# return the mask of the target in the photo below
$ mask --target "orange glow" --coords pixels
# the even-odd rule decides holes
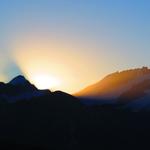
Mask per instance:
[[[48,37],[43,38],[37,37],[31,37],[27,35],[23,38],[17,38],[12,44],[13,49],[12,54],[14,60],[17,65],[22,72],[25,77],[32,83],[39,88],[49,88],[53,90],[61,90],[68,93],[72,94],[82,89],[88,85],[100,79],[100,74],[96,71],[98,66],[94,66],[95,62],[91,61],[88,52],[88,48],[86,54],[81,52],[85,47],[82,46],[67,40],[67,41],[61,39],[61,41],[52,39]],[[45,79],[39,79],[44,75]],[[102,60],[100,65],[103,65]]]
[[[30,82],[36,85],[39,89],[48,88],[54,90],[61,90],[66,92],[73,93],[78,90],[83,88],[85,86],[85,82],[89,81],[88,76],[85,76],[89,70],[88,68],[85,68],[86,61],[83,62],[83,59],[72,47],[61,42],[56,42],[52,40],[51,41],[43,40],[36,41],[32,39],[24,40],[23,41],[23,42],[18,40],[15,44],[13,53],[14,59],[17,65],[18,65],[25,76]]]

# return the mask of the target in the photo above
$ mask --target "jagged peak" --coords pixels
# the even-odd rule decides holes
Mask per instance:
[[[10,81],[9,84],[15,85],[26,84],[24,83],[29,83],[29,82],[24,76],[20,75],[17,76]]]

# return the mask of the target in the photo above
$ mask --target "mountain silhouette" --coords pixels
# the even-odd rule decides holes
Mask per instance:
[[[18,76],[8,83],[0,83],[0,150],[6,149],[27,150],[34,150],[55,150],[59,149],[64,150],[84,150],[82,149],[91,150],[108,150],[115,149],[119,150],[134,149],[140,148],[141,149],[149,148],[150,128],[150,123],[149,118],[150,112],[144,109],[137,112],[127,108],[131,107],[131,105],[120,102],[131,101],[138,95],[138,97],[143,97],[143,91],[148,90],[150,82],[148,83],[149,69],[145,68],[137,69],[135,74],[135,70],[129,71],[131,75],[129,81],[133,81],[136,75],[138,83],[128,89],[124,95],[120,95],[118,99],[118,104],[88,105],[83,105],[82,100],[64,92],[60,91],[51,92],[50,90],[39,90],[26,79],[22,76]],[[116,88],[120,82],[125,84],[126,82],[121,80],[116,83]],[[115,77],[105,77],[110,79]],[[137,85],[140,88],[136,88]],[[132,90],[132,94],[128,94],[131,92]],[[107,82],[108,83],[112,81]]]
[[[41,96],[48,92],[50,93],[50,91],[48,90],[39,90],[24,77],[20,75],[18,76],[13,79],[8,83],[5,83],[1,82],[0,85],[0,97],[1,101],[13,102],[24,99],[31,99],[32,97],[36,97]]]
[[[30,84],[30,83],[24,76],[20,75],[16,77],[9,82],[9,84],[16,85],[21,85]]]
[[[77,129],[74,125],[80,117],[80,113],[82,110],[82,105],[78,99],[66,93],[59,91],[52,92],[49,90],[39,90],[26,79],[22,76],[17,76],[12,80],[8,83],[0,83],[0,123],[1,121],[0,128],[0,149],[2,149],[3,143],[5,148],[8,147],[8,149],[17,146],[19,150],[24,148],[22,147],[28,147],[25,149],[29,149],[33,147],[42,147],[42,149],[48,148],[52,149],[56,147],[60,149],[66,149],[73,146],[73,141],[74,135]],[[66,145],[66,141],[72,141]],[[9,147],[9,143],[11,145],[12,142],[12,146]],[[21,148],[18,146],[22,144]],[[57,142],[59,143],[57,146]]]

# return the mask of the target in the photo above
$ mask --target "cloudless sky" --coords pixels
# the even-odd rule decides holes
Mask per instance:
[[[0,79],[6,81],[6,82],[18,74],[23,74],[31,80],[34,80],[31,76],[33,69],[35,74],[39,68],[39,73],[42,66],[40,64],[44,65],[46,62],[46,67],[50,66],[49,71],[60,79],[66,81],[59,87],[55,87],[70,93],[75,92],[94,82],[99,80],[106,75],[112,72],[120,70],[145,66],[150,66],[150,0],[1,0],[0,3]],[[38,60],[35,60],[37,55],[36,51],[40,51],[41,53],[38,52]],[[42,64],[42,59],[47,59],[47,61]],[[29,63],[31,63],[36,64],[30,67]],[[41,58],[40,55],[46,55]],[[32,54],[29,53],[33,50]]]

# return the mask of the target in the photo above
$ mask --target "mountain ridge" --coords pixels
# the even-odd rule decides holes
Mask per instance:
[[[10,81],[9,84],[15,85],[20,84],[30,83],[24,76],[20,75],[17,76]]]
[[[13,148],[9,144],[10,141],[15,145],[22,144],[20,149],[37,149],[40,147],[47,150],[49,149],[53,150],[60,149],[64,150],[91,149],[95,150],[100,149],[111,149],[114,147],[119,150],[122,149],[122,144],[125,150],[132,146],[134,147],[131,149],[139,148],[139,145],[136,143],[140,143],[143,149],[143,144],[147,149],[147,144],[149,147],[150,124],[149,117],[150,111],[145,112],[145,106],[146,110],[150,110],[150,105],[149,101],[145,101],[144,105],[139,102],[134,101],[133,103],[123,105],[105,104],[93,106],[84,105],[81,103],[81,99],[79,99],[64,92],[60,91],[52,92],[48,90],[45,94],[39,96],[39,95],[32,96],[27,98],[23,96],[17,100],[13,101],[13,103],[8,102],[0,102],[0,134],[0,138],[1,140],[0,147],[1,150],[3,146],[3,141],[5,142],[4,147],[9,146],[8,150]],[[0,83],[0,100],[1,98],[1,94],[4,93],[11,96],[9,100],[12,102],[12,96],[20,94],[21,90],[22,90],[24,94],[24,87],[26,91],[30,91],[27,87],[32,85],[31,83],[29,84],[13,85],[9,83]],[[150,83],[145,82],[148,84],[139,87],[140,91],[148,88]],[[139,110],[138,114],[129,110],[130,106],[134,111]],[[34,88],[31,92],[35,91],[39,92],[40,90]],[[139,105],[142,106],[143,111],[138,107]],[[140,132],[137,135],[137,131],[142,131]],[[24,148],[25,145],[28,148]]]
[[[91,85],[76,93],[75,92],[75,96],[84,97],[100,97],[105,99],[110,98],[114,98],[118,97],[122,94],[121,90],[125,91],[124,92],[133,85],[139,82],[143,82],[141,81],[144,80],[148,78],[150,78],[150,69],[146,68],[148,67],[144,67],[142,68],[132,69],[119,72],[118,71],[114,73],[108,75],[101,80],[96,83]]]
[[[36,86],[30,83],[24,76],[20,75],[19,75],[15,77],[9,82],[8,83],[0,82],[0,99],[4,101],[11,102],[15,102],[21,100],[27,100],[37,97],[43,96],[49,94],[51,94],[51,91],[47,89],[43,90],[39,90]]]

